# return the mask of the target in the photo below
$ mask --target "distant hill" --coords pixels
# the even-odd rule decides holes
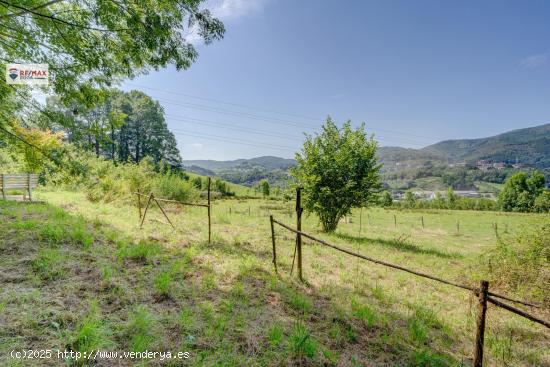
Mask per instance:
[[[543,125],[510,131],[502,134],[486,138],[474,139],[452,140],[443,141],[424,148],[420,151],[439,155],[443,158],[453,162],[463,161],[467,163],[473,163],[478,160],[483,159],[495,162],[502,162],[510,164],[518,162],[541,169],[550,168],[550,123]]]
[[[183,161],[183,165],[187,171],[203,175],[216,176],[233,183],[251,186],[263,179],[268,179],[272,186],[284,187],[288,177],[288,169],[296,164],[295,160],[271,156],[263,156],[250,159],[240,159],[228,161],[204,160],[191,160]]]
[[[525,167],[543,170],[550,179],[550,123],[539,126],[515,130],[491,137],[476,139],[447,140],[419,149],[396,147],[379,147],[378,156],[383,166],[384,179],[388,188],[397,189],[419,188],[428,190],[443,189],[453,182],[455,176],[461,177],[461,183],[456,185],[456,188],[475,188],[473,181],[499,183],[514,170],[510,168],[500,172],[486,173],[475,172],[475,163],[482,159],[493,163],[502,162],[508,165],[521,162]],[[234,183],[251,186],[264,178],[268,179],[272,185],[283,187],[288,179],[288,169],[296,164],[295,160],[271,156],[264,156],[256,158],[227,161],[203,160],[182,161],[188,171],[206,175],[215,175]],[[469,170],[468,175],[464,175],[460,170]]]
[[[260,167],[267,170],[286,169],[295,165],[295,161],[292,159],[288,159],[272,156],[264,156],[250,159],[240,159],[227,161],[205,160],[189,160],[183,161],[183,166],[188,167],[195,166],[207,169],[215,172],[218,171],[230,169],[249,169],[253,167]]]

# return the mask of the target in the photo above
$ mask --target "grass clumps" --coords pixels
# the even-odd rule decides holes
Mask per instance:
[[[297,322],[294,326],[293,330],[288,339],[289,343],[289,347],[291,352],[295,357],[299,359],[310,358],[314,358],[317,353],[318,349],[318,343],[312,336],[308,330],[303,323]]]
[[[157,317],[146,308],[142,306],[138,306],[129,316],[129,320],[127,333],[130,338],[129,345],[131,351],[138,352],[142,352],[146,350],[150,350],[157,339]]]
[[[172,280],[170,273],[166,272],[160,272],[154,279],[154,288],[156,292],[158,297],[162,299],[170,297],[171,286]]]
[[[65,270],[63,266],[65,260],[63,256],[64,255],[59,249],[55,248],[44,248],[39,251],[37,255],[32,261],[32,268],[35,273],[43,280],[53,280],[57,279],[62,278],[65,273]]]
[[[511,240],[501,238],[498,242],[496,248],[488,252],[485,257],[487,271],[485,276],[490,282],[492,287],[494,286],[505,289],[509,292],[522,294],[533,300],[541,302],[550,306],[550,292],[548,292],[548,284],[550,284],[550,223],[546,223],[540,227],[538,231],[523,231]]]
[[[139,262],[151,262],[153,258],[157,255],[162,252],[162,247],[158,244],[145,241],[141,240],[136,244],[131,244],[123,243],[118,251],[117,255],[121,259],[130,259]]]
[[[88,312],[81,322],[79,322],[74,333],[73,342],[69,344],[73,351],[85,353],[89,353],[95,350],[112,347],[114,343],[112,339],[112,333],[104,321],[102,321],[97,302],[92,301]]]

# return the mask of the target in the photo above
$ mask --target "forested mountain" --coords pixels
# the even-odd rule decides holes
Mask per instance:
[[[241,159],[229,161],[201,160],[192,160],[182,161],[186,170],[199,174],[203,174],[210,172],[223,179],[231,182],[251,186],[263,179],[267,179],[272,186],[284,187],[289,177],[287,172],[290,167],[294,166],[296,162],[292,159],[287,159],[271,156],[263,156],[250,159]]]
[[[452,162],[463,161],[467,163],[473,163],[478,160],[483,159],[495,162],[514,163],[521,163],[541,169],[550,168],[550,123],[543,125],[522,129],[515,130],[491,137],[476,139],[450,140],[440,142],[422,149],[422,153],[432,153],[440,156]]]

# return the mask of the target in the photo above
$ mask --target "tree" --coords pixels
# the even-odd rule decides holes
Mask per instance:
[[[179,70],[188,68],[198,56],[194,46],[183,36],[193,30],[207,44],[222,38],[224,33],[224,25],[205,8],[202,0],[167,1],[163,0],[142,0],[138,2],[113,0],[65,1],[28,0],[24,1],[4,0],[0,7],[0,21],[3,41],[0,45],[2,53],[2,62],[33,63],[48,63],[50,70],[50,91],[62,96],[66,101],[76,99],[85,104],[90,104],[96,91],[124,78],[131,78],[151,70],[173,65]],[[0,97],[13,90],[2,83]]]
[[[409,190],[405,192],[405,203],[408,208],[414,208],[416,201],[416,199],[414,193],[411,191]]]
[[[94,151],[97,157],[101,156],[110,159],[123,162],[130,160],[138,162],[146,156],[150,157],[158,164],[162,159],[171,167],[181,167],[181,158],[174,135],[168,129],[164,116],[164,111],[160,104],[142,92],[138,91],[124,92],[114,89],[103,91],[101,101],[89,109],[85,106],[75,104],[68,107],[62,104],[59,97],[47,98],[48,111],[58,117],[55,122],[43,121],[44,125],[52,129],[65,132],[69,142],[83,149]]]
[[[543,195],[545,184],[545,179],[543,174],[535,170],[530,176],[524,172],[519,172],[513,175],[506,181],[502,190],[499,195],[499,203],[503,211],[529,212],[533,210],[535,205],[535,201],[539,195]]]
[[[303,187],[304,197],[304,207],[318,215],[324,231],[331,232],[335,230],[340,219],[350,213],[352,207],[366,206],[376,200],[376,194],[380,188],[379,172],[381,167],[377,162],[376,154],[377,144],[373,137],[367,138],[364,123],[354,131],[351,126],[351,121],[347,121],[340,130],[329,116],[322,128],[322,133],[314,137],[310,135],[306,136],[302,151],[296,154],[297,165],[291,171],[299,186]]]
[[[536,197],[534,204],[534,210],[535,212],[544,213],[550,213],[550,189],[545,189],[542,193]]]
[[[8,63],[45,63],[49,65],[49,85],[42,88],[45,93],[59,95],[61,102],[67,106],[79,104],[90,108],[100,101],[102,90],[127,78],[132,78],[173,64],[177,70],[187,69],[198,57],[197,49],[183,36],[193,32],[207,44],[222,38],[225,30],[222,22],[212,16],[211,12],[205,8],[203,0],[142,0],[138,1],[112,0],[69,1],[55,0],[2,0],[0,7],[0,60],[2,69]],[[20,126],[26,127],[28,122],[21,106],[44,112],[45,116],[49,116],[32,98],[27,87],[0,83],[0,134],[16,133],[5,123],[16,116]],[[89,126],[93,135],[99,136],[104,126]],[[93,144],[98,148],[102,141],[97,140]]]
[[[380,204],[384,207],[388,207],[392,206],[393,202],[393,199],[391,193],[388,191],[384,191],[380,199]]]
[[[452,187],[447,188],[446,197],[447,205],[448,209],[453,209],[455,208],[456,200],[456,196]]]
[[[261,192],[264,197],[264,198],[270,195],[270,187],[269,183],[267,179],[262,179],[259,184]]]

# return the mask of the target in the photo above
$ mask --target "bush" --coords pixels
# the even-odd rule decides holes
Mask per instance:
[[[198,197],[198,193],[193,184],[173,174],[169,173],[164,175],[157,175],[152,182],[152,190],[155,195],[156,196],[168,199],[180,201],[192,201]]]
[[[489,272],[486,276],[490,279],[491,285],[507,289],[511,293],[520,293],[550,306],[550,292],[548,292],[548,284],[550,284],[550,223],[546,223],[537,231],[525,231],[520,234],[512,241],[501,240],[495,249],[485,255],[485,259]]]

